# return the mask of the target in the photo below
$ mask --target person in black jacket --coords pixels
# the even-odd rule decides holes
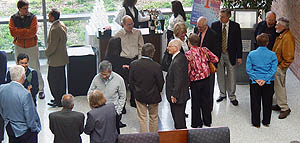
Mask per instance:
[[[149,112],[149,132],[158,132],[158,104],[162,101],[160,92],[163,90],[164,80],[162,70],[160,65],[152,60],[155,52],[155,48],[153,44],[147,42],[142,49],[142,58],[134,61],[130,64],[129,81],[131,87],[135,95],[135,101],[137,106],[137,110],[140,127],[140,133],[148,132],[147,125],[147,109]]]
[[[278,35],[278,33],[276,33],[276,27],[275,29],[276,21],[276,16],[275,12],[271,11],[268,11],[266,15],[266,20],[262,21],[261,22],[257,24],[254,35],[255,36],[254,47],[255,49],[258,48],[257,41],[256,42],[256,37],[261,34],[264,33],[268,34],[269,38],[269,43],[267,47],[271,51],[275,42],[275,40]]]
[[[169,42],[168,48],[168,52],[172,55],[172,61],[168,70],[168,72],[166,78],[166,95],[167,99],[170,104],[171,113],[174,121],[174,125],[176,129],[185,129],[186,127],[185,112],[186,102],[190,99],[189,88],[188,66],[188,62],[184,54],[180,52],[181,46],[182,46],[182,42],[178,39],[174,39]]]
[[[0,51],[0,85],[5,83],[6,74],[7,68],[7,62],[6,53],[4,51]],[[1,115],[0,116],[0,141],[1,143],[3,139],[4,141],[4,121]]]
[[[230,100],[233,105],[236,106],[238,105],[238,101],[235,94],[236,89],[235,66],[237,62],[239,66],[242,62],[242,49],[241,32],[240,25],[237,23],[228,19],[231,17],[231,10],[227,9],[221,9],[220,12],[220,21],[213,22],[211,27],[218,35],[217,40],[219,44],[218,46],[222,49],[221,57],[219,62],[218,65],[217,78],[220,91],[220,95],[218,99],[217,98],[217,102],[221,102],[224,99],[226,99],[227,91]]]
[[[63,108],[61,111],[54,112],[49,114],[49,126],[51,131],[54,135],[54,143],[68,143],[66,142],[75,143],[81,143],[82,141],[81,137],[79,136],[83,133],[84,129],[84,121],[85,117],[83,113],[77,112],[72,110],[74,106],[74,98],[71,94],[67,94],[62,97],[62,101],[61,101]]]

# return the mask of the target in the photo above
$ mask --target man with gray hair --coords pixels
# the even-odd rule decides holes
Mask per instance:
[[[5,84],[0,85],[0,113],[3,117],[6,128],[7,134],[9,138],[9,142],[36,143],[38,142],[38,134],[41,129],[40,119],[36,109],[32,100],[31,94],[24,88],[23,84],[25,80],[25,69],[20,65],[16,65],[10,68],[10,73],[12,82]]]
[[[83,132],[84,128],[84,121],[85,117],[83,113],[77,112],[72,110],[74,106],[74,97],[70,94],[64,94],[61,100],[61,103],[63,108],[61,111],[53,112],[49,114],[49,126],[51,131],[54,135],[54,143],[68,142],[77,143],[81,143],[82,141],[80,136]]]
[[[290,114],[291,110],[288,105],[287,102],[286,87],[285,83],[286,73],[288,68],[293,61],[294,59],[295,45],[295,41],[293,36],[290,30],[289,29],[289,21],[286,17],[282,17],[277,20],[277,23],[275,27],[276,28],[276,32],[280,34],[276,39],[272,50],[276,53],[278,61],[277,72],[276,70],[275,77],[274,86],[277,104],[272,106],[272,110],[279,111],[280,111],[279,119],[283,119],[287,117]]]
[[[270,11],[266,13],[266,20],[262,21],[261,22],[257,24],[254,34],[255,38],[254,47],[255,49],[258,48],[257,41],[256,42],[256,37],[262,33],[264,33],[268,34],[269,38],[269,43],[267,47],[271,51],[275,42],[276,37],[279,35],[276,31],[275,24],[276,26],[276,16],[275,12],[271,11]]]
[[[126,89],[124,81],[122,77],[116,73],[112,71],[112,66],[110,62],[106,60],[103,60],[99,65],[99,71],[100,73],[95,76],[91,84],[87,94],[88,95],[95,90],[99,90],[103,93],[105,98],[107,99],[107,103],[112,103],[115,105],[115,109],[117,113],[116,127],[119,134],[120,132],[120,122],[123,108],[125,104],[126,96]]]
[[[189,85],[188,80],[189,80],[188,73],[188,62],[184,54],[183,55],[180,51],[182,44],[182,42],[178,39],[174,39],[169,42],[168,47],[168,51],[172,56],[172,61],[168,69],[168,72],[166,78],[166,95],[167,99],[170,104],[171,112],[174,121],[174,125],[176,129],[185,129],[186,127],[185,113],[186,103],[188,99],[190,99],[189,89]]]
[[[137,28],[132,28],[134,27],[134,23],[131,17],[127,15],[126,15],[122,17],[122,27],[123,27],[120,31],[115,34],[115,37],[120,37],[121,39],[121,44],[122,50],[120,54],[120,56],[126,58],[130,61],[132,61],[141,57],[141,53],[142,47],[144,44],[144,40],[140,30],[135,29]],[[131,92],[130,104],[132,107],[136,107],[134,94],[132,90]],[[128,63],[124,63],[125,66]]]

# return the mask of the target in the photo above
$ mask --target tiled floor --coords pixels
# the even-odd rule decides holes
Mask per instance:
[[[212,113],[213,117],[213,127],[224,126],[228,126],[230,129],[231,143],[288,143],[292,141],[300,141],[300,105],[299,107],[300,99],[300,81],[293,75],[291,71],[287,71],[287,86],[288,102],[292,112],[286,119],[282,120],[278,119],[279,112],[273,112],[270,127],[262,127],[258,129],[251,126],[250,117],[250,110],[249,85],[238,85],[237,88],[236,94],[240,104],[236,107],[231,104],[228,99],[220,103],[214,103],[214,109]],[[39,134],[39,143],[51,143],[53,140],[53,135],[50,130],[48,117],[49,113],[60,110],[62,108],[52,108],[46,105],[52,99],[46,78],[47,70],[46,61],[41,59],[43,77],[45,81],[45,86],[46,98],[43,100],[38,99],[38,106],[37,104],[38,111],[42,124],[42,130]],[[169,103],[166,101],[164,91],[162,95],[163,99],[159,106],[159,130],[169,130],[173,129],[173,123],[169,107]],[[121,129],[121,133],[135,133],[139,131],[138,121],[136,117],[136,109],[129,106],[129,104],[126,104],[127,114],[124,115],[122,121],[127,124],[127,127]],[[85,114],[90,110],[87,104],[87,100],[85,96],[77,96],[75,99],[75,105],[74,110],[82,112]],[[191,119],[191,111],[190,100],[187,105],[186,112],[190,115],[187,119],[187,125],[190,129]],[[83,133],[81,136],[83,140],[83,143],[89,143],[89,137]],[[217,84],[216,83],[214,98],[218,97],[219,93]],[[5,143],[7,142],[7,137],[6,135],[4,142]],[[9,66],[15,63],[13,62],[9,62]]]

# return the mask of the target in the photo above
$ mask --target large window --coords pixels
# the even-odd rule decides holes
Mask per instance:
[[[67,45],[80,45],[85,44],[85,34],[86,30],[85,27],[88,23],[87,17],[89,17],[89,15],[93,10],[96,0],[45,0],[46,6],[46,14],[53,8],[58,8],[63,16],[73,17],[66,21],[62,21],[66,24],[68,31],[68,40]],[[14,38],[10,35],[7,22],[9,21],[10,16],[18,11],[17,6],[17,0],[1,0],[0,3],[0,22],[1,20],[0,29],[0,49],[7,49],[5,50],[13,49],[14,44],[13,46],[12,42]],[[45,46],[45,39],[43,17],[43,0],[28,0],[30,3],[29,7],[29,11],[33,13],[38,16],[39,22],[39,27],[37,35],[39,40],[38,43],[40,48],[43,49]],[[140,10],[142,9],[161,8],[171,8],[171,0],[138,0],[136,7]],[[108,13],[112,12],[113,13],[119,10],[122,6],[123,0],[103,0],[104,5],[105,9]],[[186,7],[192,7],[193,0],[181,0],[185,8]],[[109,16],[109,22],[113,22],[114,15]],[[84,15],[85,19],[78,18],[78,15]],[[190,13],[187,17],[187,24],[189,24]],[[47,23],[47,29],[49,32],[50,25],[51,24]],[[166,15],[166,25],[167,27],[167,21],[169,16]]]

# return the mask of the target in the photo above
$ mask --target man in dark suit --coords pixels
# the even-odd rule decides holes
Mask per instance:
[[[198,46],[201,47],[206,47],[212,52],[220,59],[222,50],[219,46],[218,39],[217,41],[214,39],[217,39],[217,33],[212,29],[208,26],[208,21],[206,17],[201,16],[201,17],[198,18],[197,23],[197,28],[194,28],[194,33],[198,35],[200,38],[200,40]],[[213,99],[215,80],[215,74],[211,74],[209,78],[209,88],[210,86],[209,92],[212,98],[211,99],[211,104],[213,107]],[[215,65],[217,68],[217,63]]]
[[[230,20],[229,19],[231,16],[231,11],[228,9],[221,9],[220,12],[220,21],[219,21],[212,23],[212,29],[215,30],[218,35],[219,46],[222,50],[220,61],[219,60],[218,67],[217,78],[220,91],[220,95],[218,99],[217,98],[217,102],[221,102],[224,99],[226,99],[226,90],[228,93],[228,95],[231,102],[234,106],[238,106],[238,101],[235,94],[236,89],[236,85],[235,68],[237,62],[239,66],[242,62],[242,51],[241,32],[240,25],[237,23]]]
[[[142,48],[142,58],[134,61],[130,64],[129,79],[130,89],[131,87],[136,97],[135,101],[137,106],[137,110],[140,127],[140,133],[148,132],[147,125],[147,109],[149,112],[149,132],[158,132],[158,104],[162,101],[160,92],[162,91],[164,83],[164,79],[162,71],[160,64],[157,63],[152,60],[155,52],[155,48],[153,44],[147,42]]]
[[[269,38],[269,43],[267,47],[271,51],[275,42],[276,37],[279,35],[276,31],[275,24],[276,26],[276,14],[272,11],[268,11],[266,15],[266,20],[262,21],[256,25],[254,36],[255,36],[254,47],[255,49],[258,48],[257,41],[256,42],[256,37],[261,34],[264,33],[268,34]]]
[[[67,94],[62,97],[62,101],[61,101],[63,108],[61,111],[54,112],[49,114],[49,126],[51,131],[54,135],[54,143],[64,143],[68,142],[77,143],[81,143],[82,141],[80,136],[83,132],[84,128],[84,114],[79,112],[73,111],[72,110],[74,106],[74,99],[72,95],[71,94]]]
[[[188,62],[184,54],[181,53],[180,50],[182,43],[179,39],[174,39],[169,42],[168,47],[168,51],[172,56],[172,61],[168,70],[168,72],[166,78],[166,95],[167,99],[170,104],[171,112],[174,121],[174,125],[176,129],[182,129],[186,128],[185,113],[185,109],[187,100],[190,99],[188,83]]]

